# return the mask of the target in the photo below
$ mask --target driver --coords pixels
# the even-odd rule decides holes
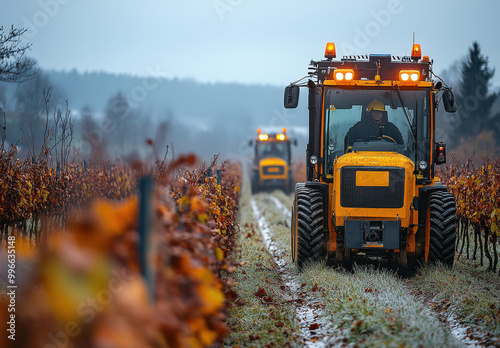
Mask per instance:
[[[264,156],[279,156],[280,154],[280,150],[278,149],[276,144],[272,143],[267,145],[263,153]]]
[[[378,138],[380,126],[384,126],[382,134],[391,138],[398,144],[404,144],[403,138],[398,128],[392,123],[388,121],[388,118],[384,103],[376,99],[367,106],[368,115],[363,117],[360,121],[350,128],[346,135],[345,140],[346,148],[358,140],[367,141],[372,137]]]

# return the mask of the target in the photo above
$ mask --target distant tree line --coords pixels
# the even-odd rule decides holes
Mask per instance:
[[[93,109],[88,105],[74,113],[70,109],[71,102],[64,97],[66,93],[53,84],[46,73],[37,70],[35,61],[25,56],[31,45],[21,45],[21,38],[25,30],[13,28],[7,31],[0,27],[0,120],[2,128],[2,147],[15,143],[20,151],[20,157],[49,157],[53,160],[66,161],[77,157],[81,159],[92,158],[100,160],[122,158],[131,160],[154,152],[154,157],[160,158],[168,151],[173,155],[172,143],[193,148],[198,152],[209,151],[216,153],[222,149],[232,147],[231,151],[245,152],[239,146],[244,136],[252,136],[254,131],[253,116],[245,109],[235,111],[236,98],[226,98],[228,105],[218,105],[216,111],[211,99],[216,98],[203,87],[196,87],[203,91],[197,103],[182,103],[182,114],[177,114],[171,109],[166,110],[164,115],[153,120],[149,112],[139,109],[123,92],[117,91],[109,97],[103,111]],[[488,66],[488,58],[482,53],[478,43],[474,41],[461,65],[460,77],[453,91],[458,105],[458,113],[451,117],[445,133],[449,138],[449,147],[458,152],[480,155],[486,155],[493,159],[500,156],[500,104],[491,82],[496,70]],[[209,126],[201,133],[199,125],[180,123],[186,109],[198,119]],[[275,116],[271,105],[265,104],[272,117],[282,119]],[[97,92],[85,90],[78,90],[79,95]],[[183,90],[189,91],[196,86],[182,85]],[[191,93],[182,93],[186,98],[190,101]],[[16,86],[7,91],[6,84]],[[205,106],[201,108],[194,108],[193,104]],[[48,150],[52,151],[51,155],[45,154]],[[256,89],[251,92],[261,93]]]

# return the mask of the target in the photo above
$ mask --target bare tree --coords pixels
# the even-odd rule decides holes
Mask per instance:
[[[168,152],[167,137],[168,129],[170,124],[166,121],[162,121],[158,126],[156,132],[154,142],[155,145],[154,150],[155,157],[156,161],[159,161],[159,155],[165,154],[164,155],[164,161],[166,158],[166,153]]]
[[[34,142],[32,123],[29,126],[29,135],[24,134],[25,140],[28,146],[28,156],[34,158],[38,162],[43,162],[47,161],[51,158],[57,163],[59,162],[62,167],[68,164],[69,157],[74,133],[68,101],[65,101],[65,109],[63,110],[56,105],[54,107],[51,97],[51,88],[42,90],[44,114],[43,121],[39,120],[40,127],[37,128],[38,131],[43,130],[42,140],[38,157],[36,157],[36,147],[39,145]],[[50,117],[51,111],[53,115],[51,121]]]
[[[108,145],[108,139],[104,135],[98,124],[98,122],[93,115],[92,111],[88,105],[83,108],[80,123],[81,141],[87,142],[88,150],[87,156],[98,163],[108,159],[108,153],[107,149]]]
[[[69,158],[74,131],[71,119],[71,111],[69,108],[68,100],[66,100],[64,114],[62,110],[59,108],[54,109],[53,116],[53,124],[52,131],[54,144],[50,150],[55,150],[55,163],[59,162],[63,169],[69,162]]]
[[[85,105],[82,110],[81,123],[80,127],[83,135],[87,138],[88,138],[92,131],[93,131],[98,128],[97,122],[93,117],[91,108],[87,105]]]
[[[0,86],[0,105],[3,105],[3,107],[6,107],[7,103],[6,94],[6,90],[5,86]]]
[[[31,44],[21,45],[21,36],[28,30],[24,29],[17,29],[12,26],[7,33],[2,26],[0,29],[0,81],[11,82],[21,82],[29,80],[35,77],[38,71],[33,69],[36,63],[37,62],[33,59],[25,57],[26,51],[30,49]]]
[[[35,156],[38,149],[44,145],[49,145],[45,142],[48,139],[51,119],[48,115],[52,113],[53,108],[63,108],[64,102],[61,91],[56,87],[51,87],[51,82],[45,73],[41,72],[31,80],[18,84],[14,92],[15,106],[14,110],[10,113],[11,119],[14,123],[21,131],[22,142],[27,145],[28,156]],[[11,131],[16,129],[12,128],[8,131],[11,139],[17,138],[12,136]]]
[[[1,146],[0,151],[0,155],[4,155],[3,154],[5,148],[6,134],[6,123],[7,125],[6,119],[6,115],[2,108],[0,108],[0,114],[3,118],[3,125],[1,126],[2,130]]]

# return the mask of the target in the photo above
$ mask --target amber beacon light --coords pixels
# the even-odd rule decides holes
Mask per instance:
[[[333,42],[328,42],[325,49],[325,58],[329,59],[336,58],[336,54],[335,45]]]
[[[413,44],[412,49],[411,58],[414,59],[420,59],[422,56],[420,44]]]

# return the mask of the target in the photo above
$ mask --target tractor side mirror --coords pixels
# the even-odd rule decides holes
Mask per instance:
[[[288,109],[292,108],[296,108],[298,106],[299,96],[299,87],[295,85],[290,85],[285,88],[284,99],[284,107]]]
[[[253,140],[252,139],[248,141],[248,146],[251,147],[253,146]]]
[[[293,145],[296,146],[297,146],[298,142],[297,143],[297,139],[293,139]]]
[[[457,111],[457,107],[454,96],[451,90],[452,89],[446,89],[443,93],[443,101],[446,112],[450,113],[454,113]]]

